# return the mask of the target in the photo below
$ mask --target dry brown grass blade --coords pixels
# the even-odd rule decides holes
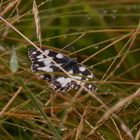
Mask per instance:
[[[86,116],[88,111],[89,105],[90,104],[88,104],[85,109],[83,115],[81,116],[81,120],[77,129],[76,136],[75,140],[78,140],[80,137],[81,131],[82,133],[83,126],[85,119]]]
[[[139,140],[140,138],[140,129],[139,129],[136,135],[135,140]]]
[[[0,112],[0,118],[2,116],[9,107],[14,101],[16,98],[21,92],[23,88],[21,85],[12,97],[8,102],[3,108]],[[33,78],[31,78],[27,80],[24,82],[27,83]]]
[[[22,89],[22,87],[19,87],[17,91],[12,97],[9,101],[3,108],[0,112],[0,118],[2,116],[7,109],[12,103],[16,98],[21,91]]]
[[[140,87],[135,93],[125,98],[120,101],[114,106],[108,110],[106,112],[97,123],[97,125],[99,125],[103,123],[104,122],[113,115],[113,113],[120,111],[121,109],[127,105],[129,104],[127,103],[130,103],[135,99],[140,96]]]
[[[138,33],[139,33],[140,27],[140,21],[137,28],[135,32],[134,30],[134,32],[124,47],[123,49],[122,47],[122,49],[119,53],[118,55],[121,55],[125,47],[127,48],[126,52],[123,57],[122,57],[120,61],[115,68],[107,77],[105,80],[107,80],[111,77],[112,77],[115,72],[121,65],[125,59],[128,53],[133,46],[133,45]],[[113,63],[110,65],[114,65],[113,64],[116,60],[117,58],[116,56],[116,59],[114,59]]]
[[[33,3],[33,9],[32,9],[35,21],[36,29],[37,38],[38,38],[40,44],[40,48],[42,46],[42,42],[41,31],[40,20],[39,15],[38,8],[35,1]]]
[[[107,119],[111,118],[111,119],[115,124],[115,121],[113,119],[113,117],[118,121],[123,128],[122,129],[125,127],[125,129],[129,130],[129,135],[127,132],[126,135],[129,136],[131,132],[127,126],[121,119],[121,118],[118,117],[116,113],[115,115],[116,112],[121,110],[124,106],[125,104],[133,102],[131,101],[133,100],[139,96],[140,96],[140,87],[136,92],[128,97],[127,97],[119,102],[113,107],[112,108],[112,109],[107,107],[102,101],[102,100],[93,94],[89,91],[88,92],[89,94],[99,102],[102,104],[106,111],[106,112],[101,119],[97,122],[95,127],[93,128],[92,129],[88,134],[88,136],[93,134],[99,127],[105,123]],[[132,137],[133,137],[132,133],[131,136]],[[112,118],[112,114],[113,116]],[[117,127],[116,129],[118,129]],[[118,133],[120,133],[119,131]],[[116,124],[115,125],[116,127]]]
[[[20,0],[16,0],[12,2],[8,2],[10,3],[2,10],[4,11],[1,11],[0,16],[2,16],[6,14],[8,11],[9,13],[9,9],[10,10],[14,7],[16,6],[14,5],[18,5],[20,2]]]
[[[100,50],[88,57],[84,60],[83,59],[82,63],[88,62],[87,61],[94,57],[103,52],[107,49],[111,47],[121,41],[125,39],[130,36],[130,32],[129,34],[124,35],[120,37],[119,37],[113,41],[113,42],[108,45],[104,47]],[[100,44],[108,42],[109,41],[104,41],[101,43],[93,44],[96,46],[100,45]],[[111,41],[112,41],[112,39],[108,40]],[[78,52],[77,50],[76,53]]]

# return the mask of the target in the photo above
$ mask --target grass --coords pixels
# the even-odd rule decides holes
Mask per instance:
[[[22,140],[26,139],[43,140],[53,139],[60,140],[66,140],[70,139],[79,140],[140,140],[140,114],[139,110],[140,104],[140,84],[139,80],[140,74],[139,70],[140,66],[139,57],[139,33],[140,27],[139,18],[140,10],[139,12],[140,3],[135,0],[133,2],[129,0],[113,2],[114,1],[82,1],[78,0],[72,1],[67,1],[63,0],[59,1],[53,0],[51,1],[47,0],[43,2],[39,0],[35,3],[32,11],[33,2],[29,0],[28,2],[24,0],[19,1],[16,0],[12,1],[1,1],[0,14],[0,35],[1,39],[0,50],[0,118],[0,140]],[[92,93],[90,91],[72,90],[64,94],[53,91],[49,86],[48,82],[36,78],[36,73],[33,73],[30,68],[31,64],[27,54],[27,49],[28,45],[36,47],[42,46],[53,50],[60,51],[72,58],[75,57],[90,69],[97,78],[92,81],[96,83],[98,88],[96,92]]]

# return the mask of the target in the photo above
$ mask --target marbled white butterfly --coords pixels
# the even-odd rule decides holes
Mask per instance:
[[[43,53],[37,49],[35,48],[29,48],[28,50],[28,54],[31,61],[32,61],[32,65],[31,68],[33,72],[38,72],[36,71],[42,72],[44,72],[40,74],[40,77],[44,80],[48,80],[48,81],[50,85],[54,90],[64,92],[69,90],[73,88],[78,89],[81,87],[81,83],[84,82],[84,85],[88,90],[93,91],[95,90],[95,84],[91,84],[91,82],[89,83],[88,81],[93,81],[93,79],[95,79],[94,75],[83,65],[77,62],[76,60],[72,59],[65,55],[52,50],[46,49],[45,48],[41,49],[43,52]],[[70,74],[72,75],[72,78],[70,77],[58,67],[58,65]],[[54,62],[54,60],[57,64],[57,66]],[[51,61],[52,58],[53,62]]]

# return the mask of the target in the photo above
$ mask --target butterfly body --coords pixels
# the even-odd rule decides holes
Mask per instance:
[[[31,61],[32,61],[32,65],[31,68],[33,72],[47,72],[39,75],[44,80],[48,80],[48,83],[49,81],[51,87],[55,90],[63,92],[68,91],[73,88],[78,89],[81,87],[81,84],[85,84],[84,85],[88,90],[93,91],[95,90],[95,84],[87,83],[87,82],[92,80],[95,79],[94,75],[83,65],[79,63],[74,59],[72,59],[65,55],[52,50],[41,48],[42,52],[39,50],[35,48],[29,48],[28,50],[28,54]],[[69,75],[70,73],[71,77]],[[60,67],[57,66],[59,65]],[[61,67],[62,69],[59,68]],[[66,71],[67,73],[64,72]]]

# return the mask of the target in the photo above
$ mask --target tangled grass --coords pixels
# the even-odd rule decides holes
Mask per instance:
[[[140,3],[136,0],[132,1],[128,0],[124,1],[97,1],[63,0],[59,1],[53,0],[47,0],[43,2],[39,0],[35,2],[22,0],[20,1],[16,0],[10,1],[1,1],[0,12],[0,35],[1,39],[0,50],[0,115],[1,119],[0,132],[0,140],[8,140],[31,139],[44,140],[53,139],[62,140],[74,139],[79,140],[136,140],[140,139],[140,84],[139,80],[140,74],[139,70],[140,68],[139,54],[140,50],[139,45],[139,33],[140,27],[139,18],[140,10],[139,12]],[[97,79],[92,81],[96,83],[98,90],[93,93],[89,91],[76,90],[72,90],[67,93],[63,94],[53,91],[49,86],[48,82],[36,78],[36,73],[31,72],[30,67],[30,62],[27,53],[27,47],[29,45],[38,47],[41,46],[54,50],[60,51],[70,57],[76,57],[78,61],[89,67]]]

